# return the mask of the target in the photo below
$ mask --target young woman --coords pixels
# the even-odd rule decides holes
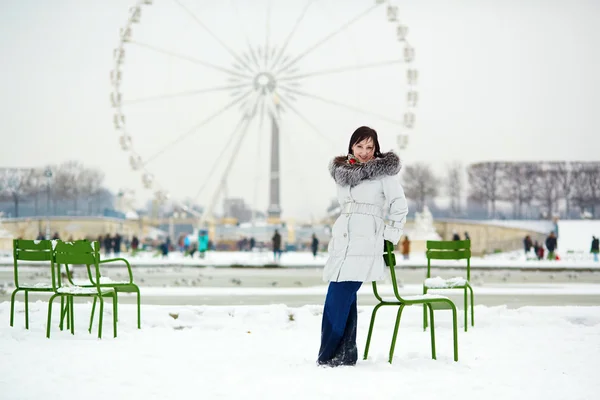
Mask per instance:
[[[341,207],[341,214],[334,224],[328,249],[329,257],[324,269],[324,281],[330,281],[324,307],[321,335],[321,343],[317,364],[326,366],[355,365],[358,357],[356,342],[357,322],[357,292],[363,282],[369,282],[383,279],[385,272],[383,255],[385,239],[397,244],[401,236],[408,211],[406,199],[397,176],[401,168],[400,160],[394,152],[381,153],[376,131],[364,126],[357,129],[351,137],[348,149],[348,155],[334,158],[330,164],[330,172],[336,183],[338,200]]]

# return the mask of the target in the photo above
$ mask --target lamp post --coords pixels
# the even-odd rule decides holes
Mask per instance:
[[[47,179],[47,195],[46,226],[46,239],[50,239],[50,219],[49,221],[50,215],[50,186],[52,175],[52,171],[49,166],[44,170],[44,174]]]

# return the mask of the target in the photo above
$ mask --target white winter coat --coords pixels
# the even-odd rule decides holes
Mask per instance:
[[[328,246],[329,256],[324,269],[323,277],[324,281],[354,281],[369,282],[383,279],[385,275],[385,265],[383,257],[385,239],[397,244],[401,236],[408,211],[407,202],[397,175],[401,169],[400,160],[392,151],[365,163],[350,164],[345,156],[337,157],[330,163],[330,172],[336,182],[338,200],[343,212],[337,219],[332,229],[332,237]]]

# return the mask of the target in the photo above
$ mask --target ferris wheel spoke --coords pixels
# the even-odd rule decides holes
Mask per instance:
[[[224,155],[231,144],[235,138],[236,134],[239,130],[246,118],[244,115],[238,122],[234,129],[231,133],[227,142],[221,151],[216,160],[216,162],[212,163],[212,167],[207,176],[210,177],[214,176],[215,171],[219,164],[218,160],[222,160]],[[193,201],[197,201],[197,200],[207,186],[208,182],[208,177],[202,186],[198,191],[193,198]]]
[[[264,57],[264,68],[266,69],[268,66],[269,44],[270,27],[271,5],[271,1],[267,0],[266,22],[265,35]]]
[[[310,6],[315,0],[309,0],[303,9],[301,14],[296,21],[292,29],[284,41],[284,43],[278,52],[272,64],[270,69],[274,68],[280,60],[286,49],[294,34],[299,26],[305,15],[307,11]]]
[[[122,102],[123,105],[128,105],[137,104],[150,101],[154,101],[168,99],[179,98],[191,96],[199,94],[230,90],[231,89],[239,89],[251,86],[251,82],[246,84],[232,85],[226,86],[222,86],[210,88],[166,94],[153,96],[142,98],[134,99],[127,101]]]
[[[244,74],[237,71],[233,70],[213,64],[209,62],[202,60],[189,56],[180,54],[148,44],[132,40],[130,43],[159,53],[191,62],[195,64],[201,65],[205,67],[217,70],[232,75],[240,77],[248,78],[252,78],[250,75]]]
[[[321,139],[323,139],[333,145],[334,143],[324,134],[304,115],[288,100],[282,95],[278,95],[283,104],[288,108],[307,124],[311,128],[316,132]]]
[[[322,102],[340,107],[349,110],[362,113],[366,115],[370,115],[378,118],[384,121],[399,125],[402,125],[402,122],[377,113],[362,109],[358,107],[350,105],[309,93],[295,89],[290,88],[280,85],[279,88],[288,92],[301,96],[318,100]]]
[[[178,0],[173,0],[187,13],[188,13],[193,20],[200,26],[212,37],[238,62],[244,66],[249,70],[251,70],[248,64],[244,61],[242,57],[236,53],[228,46],[211,30],[188,8],[184,5]]]
[[[234,11],[237,22],[236,24],[241,34],[245,39],[246,45],[248,52],[246,55],[246,60],[250,63],[251,59],[257,69],[252,71],[257,73],[261,68],[258,59],[252,47],[248,38],[249,36],[244,26],[243,21],[239,16],[239,11],[236,2],[232,0],[230,2]]]
[[[287,70],[293,66],[307,55],[318,48],[325,43],[335,36],[349,27],[354,23],[358,21],[367,15],[376,8],[380,6],[383,2],[379,4],[377,3],[367,9],[360,14],[345,23],[337,29],[333,31],[322,39],[317,42],[301,53],[290,61],[281,66],[275,73],[276,75]]]
[[[404,61],[400,59],[390,60],[378,62],[359,65],[342,67],[331,69],[311,72],[304,74],[286,76],[278,79],[278,81],[284,81],[300,79],[313,77],[318,76],[348,72],[391,65],[403,63]]]
[[[180,135],[174,140],[169,143],[165,146],[159,151],[154,154],[144,161],[143,166],[145,166],[184,139],[197,132],[198,129],[205,125],[218,116],[224,112],[237,104],[241,102],[251,94],[254,92],[249,90],[209,116],[193,127],[187,131]]]
[[[222,190],[224,189],[226,181],[228,177],[234,162],[238,155],[240,149],[249,127],[252,121],[255,117],[256,113],[252,113],[249,115],[245,115],[243,118],[243,127],[241,132],[239,136],[225,170],[222,175],[218,189],[214,194],[212,199],[207,209],[206,216],[211,215],[214,208],[217,200]],[[258,95],[253,108],[256,109],[260,97]]]

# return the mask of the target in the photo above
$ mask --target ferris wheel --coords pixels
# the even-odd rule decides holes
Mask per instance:
[[[200,200],[208,207],[202,217],[212,215],[218,199],[239,188],[235,195],[249,199],[253,208],[266,209],[269,217],[279,218],[282,212],[280,189],[288,183],[304,191],[307,177],[302,168],[306,162],[324,163],[343,148],[349,132],[361,125],[370,125],[401,149],[405,149],[415,124],[418,72],[414,65],[415,51],[408,41],[408,27],[400,20],[401,10],[392,0],[291,0],[283,2],[268,0],[241,1],[141,0],[130,7],[127,20],[120,30],[118,43],[113,52],[114,66],[110,73],[113,122],[121,148],[126,152],[132,169],[140,174],[142,188],[151,190],[156,200],[164,201],[170,197]]]

